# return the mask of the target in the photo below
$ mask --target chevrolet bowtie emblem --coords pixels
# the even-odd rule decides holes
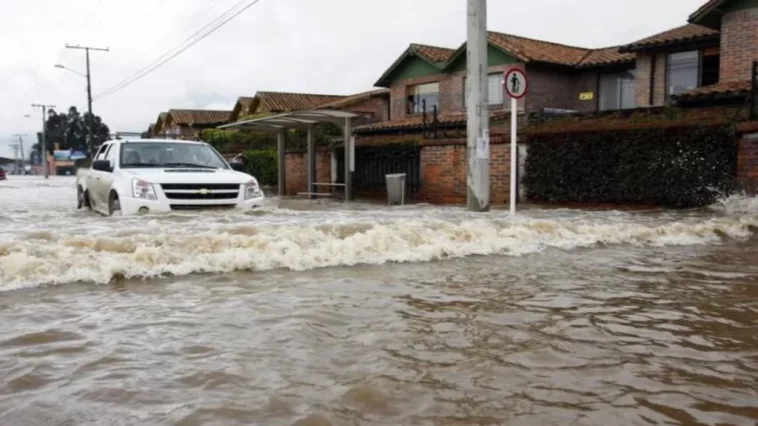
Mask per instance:
[[[209,190],[204,188],[200,188],[202,189],[199,189],[199,193],[204,195],[209,193]]]

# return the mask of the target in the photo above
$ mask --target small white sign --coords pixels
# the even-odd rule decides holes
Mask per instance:
[[[508,95],[513,98],[519,99],[525,96],[528,88],[528,81],[524,72],[520,69],[515,68],[508,71],[505,77],[505,88]]]
[[[349,166],[350,172],[355,172],[355,136],[351,136],[349,140],[350,146],[350,162]]]
[[[483,137],[477,138],[477,158],[482,159],[489,159],[490,143],[489,131],[484,131]]]

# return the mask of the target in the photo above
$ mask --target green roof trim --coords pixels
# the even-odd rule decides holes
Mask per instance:
[[[488,42],[488,67],[511,64],[520,63],[523,62],[509,52],[492,43]],[[466,70],[467,64],[465,60],[467,47],[465,42],[455,53],[443,70],[449,72],[457,72]]]
[[[758,0],[711,0],[689,16],[688,22],[704,26],[713,29],[720,30],[721,26],[721,21],[724,14],[728,12],[747,9],[758,8]]]
[[[410,45],[400,57],[386,70],[375,84],[376,87],[382,87],[389,88],[392,81],[397,80],[398,71],[406,71],[402,74],[410,74],[408,78],[419,77],[441,72],[447,64],[443,62],[437,63],[430,61],[418,54],[416,45]],[[416,64],[409,70],[400,69],[405,65],[408,60],[420,61],[427,66]]]

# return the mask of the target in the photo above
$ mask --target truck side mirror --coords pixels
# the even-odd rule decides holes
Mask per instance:
[[[97,160],[92,163],[92,169],[94,170],[106,172],[112,172],[111,165],[109,160]]]
[[[245,171],[245,165],[243,162],[237,161],[233,161],[229,163],[232,169],[236,171],[243,172]]]

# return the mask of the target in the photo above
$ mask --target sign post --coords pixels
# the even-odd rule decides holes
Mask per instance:
[[[504,82],[507,94],[511,97],[511,127],[510,142],[511,146],[510,157],[510,213],[515,215],[516,211],[517,160],[517,132],[518,100],[522,98],[526,95],[528,87],[528,81],[523,70],[514,68],[506,73]]]

